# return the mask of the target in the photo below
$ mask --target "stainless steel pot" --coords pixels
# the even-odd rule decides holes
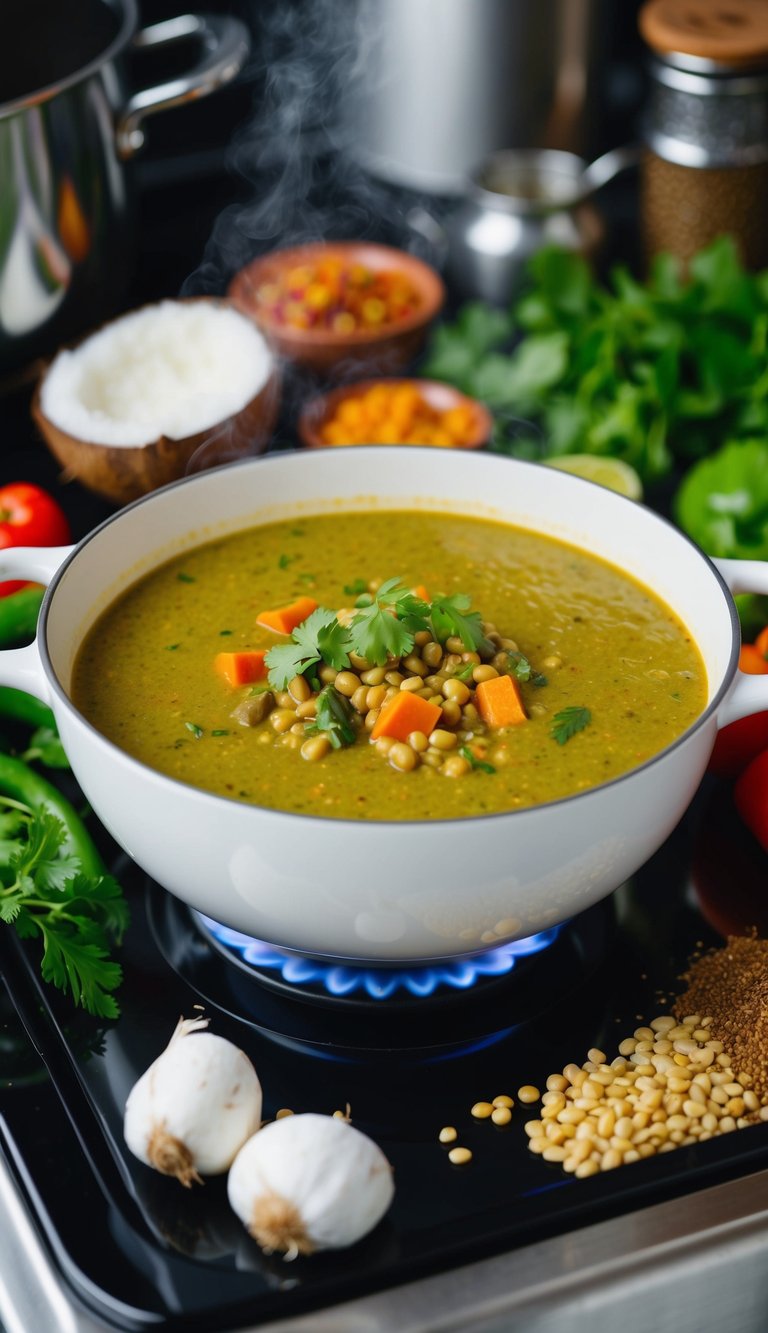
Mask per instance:
[[[516,147],[546,147],[571,151],[589,157],[594,154],[607,26],[612,8],[602,0],[355,0],[354,61],[345,89],[344,112],[349,150],[374,174],[399,185],[444,195],[463,193],[467,172],[496,149]]]
[[[19,371],[66,339],[112,313],[124,291],[130,271],[134,243],[130,175],[124,164],[143,143],[142,121],[150,114],[208,94],[236,77],[250,50],[247,28],[233,17],[186,14],[138,31],[136,0],[78,0],[77,20],[60,0],[5,0],[11,7],[0,48],[0,378]],[[156,47],[193,38],[202,49],[192,70],[159,86],[129,91],[125,67],[128,49]]]

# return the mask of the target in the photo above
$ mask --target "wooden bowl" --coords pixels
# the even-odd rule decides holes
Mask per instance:
[[[322,437],[322,430],[341,402],[351,397],[360,397],[378,384],[385,383],[393,388],[402,385],[413,386],[430,406],[441,412],[460,406],[468,406],[472,413],[472,424],[466,440],[453,447],[468,449],[482,448],[489,440],[494,420],[489,409],[476,399],[470,398],[454,387],[441,381],[413,378],[398,379],[378,378],[351,382],[310,399],[302,410],[297,425],[297,430],[302,443],[309,448],[336,447],[354,447],[329,445]],[[367,443],[376,444],[381,442],[371,438]]]
[[[270,252],[254,259],[234,276],[228,288],[229,298],[256,321],[282,356],[316,373],[331,377],[361,368],[383,374],[395,373],[407,367],[424,346],[430,324],[443,306],[446,290],[437,272],[424,262],[407,252],[375,243],[351,241],[347,242],[319,242]],[[312,264],[327,258],[339,259],[344,265],[361,264],[374,271],[394,271],[405,275],[419,296],[419,306],[410,314],[395,322],[343,332],[325,328],[293,328],[278,322],[259,304],[258,291],[262,285],[277,280],[287,269]]]
[[[31,414],[46,445],[62,467],[64,480],[74,480],[114,504],[122,505],[180,478],[235,459],[261,453],[267,447],[278,413],[280,398],[280,377],[277,364],[274,360],[270,373],[258,393],[240,409],[224,420],[183,438],[172,438],[162,435],[145,444],[126,446],[95,442],[72,435],[53,422],[42,409],[41,400],[48,366],[37,382],[31,404]],[[93,334],[89,333],[72,346],[73,351]],[[214,301],[218,298],[200,297],[189,300]]]

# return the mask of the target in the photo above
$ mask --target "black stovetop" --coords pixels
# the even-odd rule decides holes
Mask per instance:
[[[721,791],[705,784],[686,818],[653,860],[606,902],[567,926],[549,949],[482,991],[424,1001],[415,1021],[385,1000],[373,1020],[361,1019],[356,1008],[287,1000],[253,980],[206,939],[189,912],[116,850],[110,860],[132,904],[132,923],[121,955],[125,971],[119,1020],[102,1025],[78,1012],[39,980],[39,959],[8,930],[0,934],[0,967],[7,986],[0,1035],[4,1077],[0,1097],[0,1146],[30,1204],[64,1284],[76,1301],[115,1328],[236,1329],[322,1307],[467,1263],[768,1166],[768,1125],[760,1125],[580,1181],[529,1152],[522,1125],[532,1112],[518,1104],[505,1130],[472,1120],[471,1104],[531,1082],[543,1088],[546,1076],[598,1045],[612,1058],[621,1039],[665,1008],[689,956],[758,918],[763,854],[748,844]],[[350,1106],[353,1122],[380,1144],[395,1169],[394,1205],[377,1229],[352,1249],[289,1262],[262,1254],[229,1209],[221,1177],[189,1191],[143,1166],[126,1149],[122,1135],[123,1103],[132,1084],[165,1045],[179,1016],[199,1013],[202,1005],[214,1031],[238,1043],[252,1058],[264,1087],[266,1119],[283,1107],[327,1113]],[[467,1167],[452,1167],[437,1135],[444,1124],[454,1124],[474,1157]],[[737,862],[741,899],[734,897],[733,868]]]

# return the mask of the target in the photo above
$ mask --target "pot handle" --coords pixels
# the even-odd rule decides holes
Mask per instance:
[[[144,134],[141,123],[147,115],[208,95],[234,79],[243,67],[250,51],[250,37],[245,24],[233,16],[208,14],[185,14],[150,26],[138,32],[132,45],[139,50],[171,44],[194,36],[203,46],[203,55],[197,64],[187,73],[157,86],[139,90],[131,96],[117,119],[116,140],[118,154],[125,161],[143,146]]]
[[[17,547],[0,550],[0,580],[20,578],[48,585],[57,571],[75,548],[71,545],[52,547]],[[9,686],[25,691],[46,703],[51,703],[51,696],[36,637],[32,643],[22,648],[0,651],[0,685]]]
[[[756,675],[738,671],[729,694],[718,712],[718,726],[722,727],[745,716],[768,710],[768,675]],[[768,594],[768,561],[728,559],[715,559],[713,562],[733,594],[748,593]]]

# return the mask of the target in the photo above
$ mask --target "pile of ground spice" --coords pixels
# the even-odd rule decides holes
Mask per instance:
[[[731,1057],[737,1079],[744,1073],[761,1102],[768,1102],[768,940],[749,936],[729,936],[724,946],[712,950],[694,961],[682,978],[688,987],[674,1002],[673,1011],[679,1022],[686,1015],[712,1016],[711,1031]]]

